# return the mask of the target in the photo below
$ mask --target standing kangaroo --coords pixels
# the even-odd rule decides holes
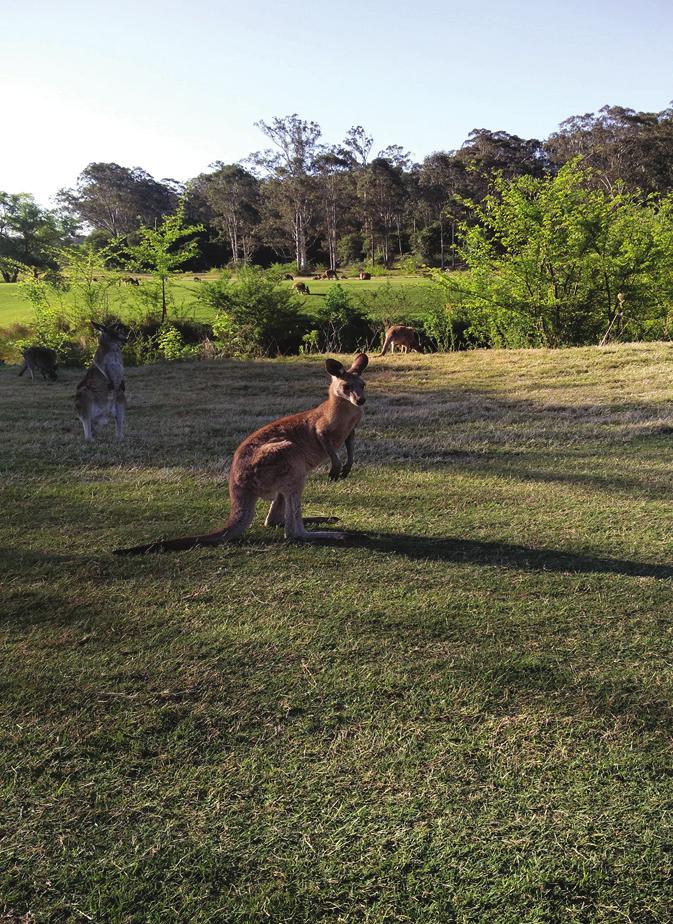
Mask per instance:
[[[302,519],[301,498],[307,474],[328,459],[332,462],[328,477],[334,481],[349,474],[353,463],[354,431],[362,419],[365,387],[360,374],[368,364],[368,355],[359,353],[348,370],[335,359],[327,359],[324,364],[331,377],[327,399],[315,408],[273,421],[248,436],[239,446],[234,454],[229,480],[231,507],[229,518],[221,529],[210,534],[157,541],[131,548],[115,550],[115,554],[132,554],[184,550],[199,546],[219,545],[242,535],[253,521],[257,502],[261,497],[272,502],[264,525],[273,527],[284,526],[285,538],[308,541],[319,539],[343,539],[345,535],[337,531],[306,531],[305,522],[321,522],[326,518]],[[347,453],[347,463],[342,466],[337,451],[345,443]]]
[[[115,418],[117,439],[123,439],[126,407],[124,372],[122,349],[128,338],[128,328],[120,322],[117,321],[104,325],[91,322],[100,335],[98,346],[91,365],[77,386],[75,400],[76,411],[83,426],[86,441],[92,441],[96,425],[106,424],[111,416]]]
[[[18,375],[21,376],[28,370],[33,381],[35,372],[39,372],[46,381],[47,377],[53,381],[57,379],[56,369],[57,367],[57,353],[52,349],[38,346],[25,348],[22,352],[24,363]]]
[[[416,331],[411,327],[403,325],[394,325],[387,329],[383,346],[380,355],[384,355],[389,351],[394,353],[395,347],[397,344],[407,352],[414,350],[420,353],[421,349]]]

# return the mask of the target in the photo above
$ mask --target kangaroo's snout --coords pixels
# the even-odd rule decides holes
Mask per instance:
[[[366,401],[367,400],[363,397],[357,400],[357,404],[360,406],[364,405]]]

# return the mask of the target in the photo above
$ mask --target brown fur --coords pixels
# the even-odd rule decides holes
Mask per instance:
[[[336,360],[328,359],[325,364],[331,378],[327,399],[315,408],[276,420],[259,429],[243,440],[234,454],[229,480],[231,507],[229,518],[221,529],[210,534],[159,541],[127,549],[116,550],[116,554],[139,554],[147,552],[172,551],[224,543],[243,534],[254,518],[257,501],[263,498],[272,502],[265,522],[266,526],[284,526],[286,538],[304,540],[344,538],[341,532],[306,531],[301,514],[301,498],[306,478],[310,472],[327,460],[331,459],[330,480],[336,480],[349,474],[352,469],[354,432],[362,417],[364,384],[360,374],[369,362],[366,354],[358,354],[348,371]],[[336,452],[346,443],[348,461],[343,466]]]
[[[338,279],[337,270],[329,269],[322,273],[320,278],[325,279]]]
[[[24,363],[19,373],[20,377],[28,370],[32,379],[34,382],[34,372],[40,372],[44,380],[48,378],[53,381],[57,379],[56,368],[57,370],[57,354],[53,349],[37,346],[35,347],[29,347],[23,350],[23,354]]]
[[[397,345],[406,353],[413,351],[421,352],[421,348],[417,333],[413,328],[403,325],[394,325],[387,329],[383,346],[380,355],[384,355],[389,351],[393,353]]]
[[[370,280],[371,278],[371,273],[365,272],[360,272],[359,275],[359,279],[362,280]]]
[[[305,283],[301,282],[296,282],[293,287],[297,292],[301,294],[310,295],[310,291],[308,287]]]

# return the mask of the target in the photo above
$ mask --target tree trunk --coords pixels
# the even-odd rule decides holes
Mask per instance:
[[[444,247],[444,234],[443,219],[440,213],[440,266],[442,270],[445,268]]]
[[[162,285],[162,325],[166,323],[167,317],[166,291],[166,281],[163,276],[161,281]]]

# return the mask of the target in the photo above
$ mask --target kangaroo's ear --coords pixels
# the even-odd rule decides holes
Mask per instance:
[[[329,358],[325,360],[325,368],[330,375],[339,378],[344,376],[346,372],[345,368],[339,361]]]
[[[356,374],[360,374],[365,369],[368,364],[369,359],[367,353],[358,353],[355,358],[349,370],[349,373]]]

